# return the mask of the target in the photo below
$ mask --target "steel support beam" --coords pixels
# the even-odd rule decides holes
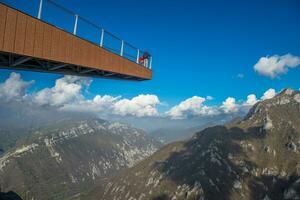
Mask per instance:
[[[48,63],[42,62],[39,60],[35,59],[34,61],[39,65],[44,68],[46,68],[47,64]]]
[[[52,71],[55,70],[68,66],[70,64],[61,64],[54,66],[48,69]]]
[[[5,63],[9,62],[8,61],[8,59],[4,56],[0,55],[0,60]]]
[[[96,70],[94,69],[88,69],[80,71],[81,74],[85,74]]]
[[[128,79],[132,79],[132,77],[130,76],[123,76],[123,78]]]
[[[108,73],[106,74],[102,75],[105,77],[106,77],[114,75],[114,73]]]
[[[14,67],[15,67],[19,65],[32,59],[31,57],[22,57],[18,59],[14,62],[10,64],[12,65],[9,66]]]

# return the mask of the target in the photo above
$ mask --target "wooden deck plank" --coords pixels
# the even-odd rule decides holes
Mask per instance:
[[[25,39],[26,31],[26,20],[27,16],[26,15],[22,13],[18,13],[17,18],[16,33],[14,46],[15,52],[19,54],[23,54],[24,52]]]
[[[43,55],[43,48],[44,32],[44,27],[43,23],[39,22],[41,21],[36,21],[35,37],[34,44],[34,56],[37,57],[42,57]]]
[[[33,19],[29,17],[27,17],[26,31],[25,38],[24,54],[30,56],[34,56],[34,49],[35,33],[35,29],[36,21]]]
[[[14,49],[14,45],[16,29],[17,15],[17,11],[10,8],[7,8],[6,24],[5,27],[4,39],[3,50],[9,52],[13,51]]]
[[[7,11],[7,7],[1,4],[0,5],[0,50],[3,50],[4,41],[5,27],[6,23]]]

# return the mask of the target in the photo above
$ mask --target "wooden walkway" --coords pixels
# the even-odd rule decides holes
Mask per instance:
[[[116,79],[137,80],[135,81],[146,80],[152,79],[152,70],[101,47],[97,45],[58,28],[4,4],[0,2],[0,68],[38,71],[52,73],[59,73],[82,76],[103,77]]]

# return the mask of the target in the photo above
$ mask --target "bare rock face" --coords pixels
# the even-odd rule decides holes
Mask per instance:
[[[38,129],[34,132],[24,141],[14,148],[7,151],[2,155],[0,155],[0,188],[4,191],[13,190],[26,199],[66,199],[74,196],[78,197],[96,185],[102,185],[107,177],[112,176],[120,170],[131,167],[142,160],[148,157],[157,150],[160,144],[148,136],[142,131],[125,124],[113,123],[97,119],[77,120],[67,119]]]
[[[286,146],[288,150],[292,151],[297,152],[297,145],[292,141],[291,141],[287,143]]]
[[[119,177],[110,179],[104,189],[91,193],[90,199],[140,200],[147,199],[153,200],[157,199],[188,200],[197,199],[252,200],[266,200],[299,199],[300,184],[300,93],[288,89],[283,91],[274,98],[258,102],[249,112],[243,120],[222,126],[208,128],[196,134],[191,140],[173,143],[165,146],[147,159],[130,169],[125,170]]]

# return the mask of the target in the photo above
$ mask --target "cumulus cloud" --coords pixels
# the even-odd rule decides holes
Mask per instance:
[[[193,97],[187,99],[181,102],[177,105],[171,108],[166,114],[172,118],[175,119],[180,119],[185,118],[189,116],[205,116],[214,115],[218,113],[217,110],[212,107],[206,106],[202,104],[206,101],[206,98],[201,97],[197,96],[193,96]],[[213,98],[209,96],[207,99],[208,100],[212,99]]]
[[[112,112],[113,106],[117,101],[120,97],[115,97],[108,95],[100,96],[102,95],[97,95],[92,99],[90,100],[82,99],[76,102],[72,102],[64,105],[60,108],[60,110],[69,111],[83,112],[92,113],[98,113],[104,115],[105,115]]]
[[[225,113],[231,113],[238,112],[238,104],[236,104],[236,102],[235,98],[231,97],[229,97],[224,101],[223,102],[221,107]]]
[[[284,74],[288,72],[289,68],[294,68],[300,65],[300,57],[294,56],[290,54],[285,54],[287,55],[280,56],[276,55],[269,57],[261,57],[258,62],[254,65],[254,70],[260,74],[266,76],[273,78],[274,78],[282,74]]]
[[[123,115],[121,116],[129,115],[133,115],[138,117],[153,116],[157,116],[158,114],[156,107],[160,102],[159,98],[155,95],[145,94],[147,95],[142,94],[130,99],[122,99],[116,102],[113,106],[113,108],[114,114]]]
[[[34,101],[40,105],[42,105],[61,106],[70,102],[78,100],[83,98],[81,91],[84,87],[89,85],[90,83],[89,79],[80,77],[70,76],[63,76],[65,77],[56,80],[54,87],[50,88],[46,88],[38,92],[34,95]]]
[[[269,99],[274,97],[276,94],[276,93],[275,89],[271,88],[269,89],[265,92],[261,98],[263,100]]]
[[[129,115],[139,117],[154,116],[158,116],[157,105],[161,103],[156,95],[143,94],[132,98],[132,99],[121,98],[120,96],[115,97],[108,95],[101,96],[97,94],[92,100],[82,99],[78,101],[68,103],[64,105],[60,108],[61,110],[70,111],[85,112],[96,113],[100,115],[119,115],[124,116]]]
[[[255,94],[251,94],[247,96],[247,99],[245,103],[243,104],[247,106],[252,106],[256,103],[258,102],[257,98]]]
[[[46,105],[55,106],[62,110],[66,111],[89,112],[101,114],[105,115],[110,114],[120,115],[122,116],[129,115],[138,116],[136,117],[154,116],[158,115],[157,106],[160,102],[158,97],[155,95],[144,94],[136,96],[131,99],[123,99],[119,96],[115,97],[108,95],[97,95],[92,99],[86,99],[82,94],[82,90],[90,85],[90,80],[85,78],[80,77],[68,76],[63,76],[65,77],[56,80],[55,85],[51,88],[46,88],[39,91],[33,95],[33,100],[40,105]]]
[[[25,95],[26,93],[26,89],[31,86],[34,82],[35,81],[31,81],[27,82],[23,80],[22,79],[20,74],[13,72],[12,72],[9,77],[10,78],[6,79],[4,83],[0,84],[0,97],[1,99],[10,100],[18,100],[22,99]]]
[[[168,111],[166,112],[167,116],[171,117],[173,119],[185,119],[191,116],[211,116],[224,114],[227,115],[244,114],[256,103],[261,100],[257,99],[256,94],[248,94],[246,100],[240,100],[238,103],[234,97],[228,97],[223,101],[221,105],[217,106],[208,106],[204,105],[205,101],[212,99],[209,96],[205,98],[196,96],[187,99],[181,102],[177,105],[173,107]],[[267,90],[261,98],[263,100],[273,98],[276,94],[275,90],[271,88]]]

